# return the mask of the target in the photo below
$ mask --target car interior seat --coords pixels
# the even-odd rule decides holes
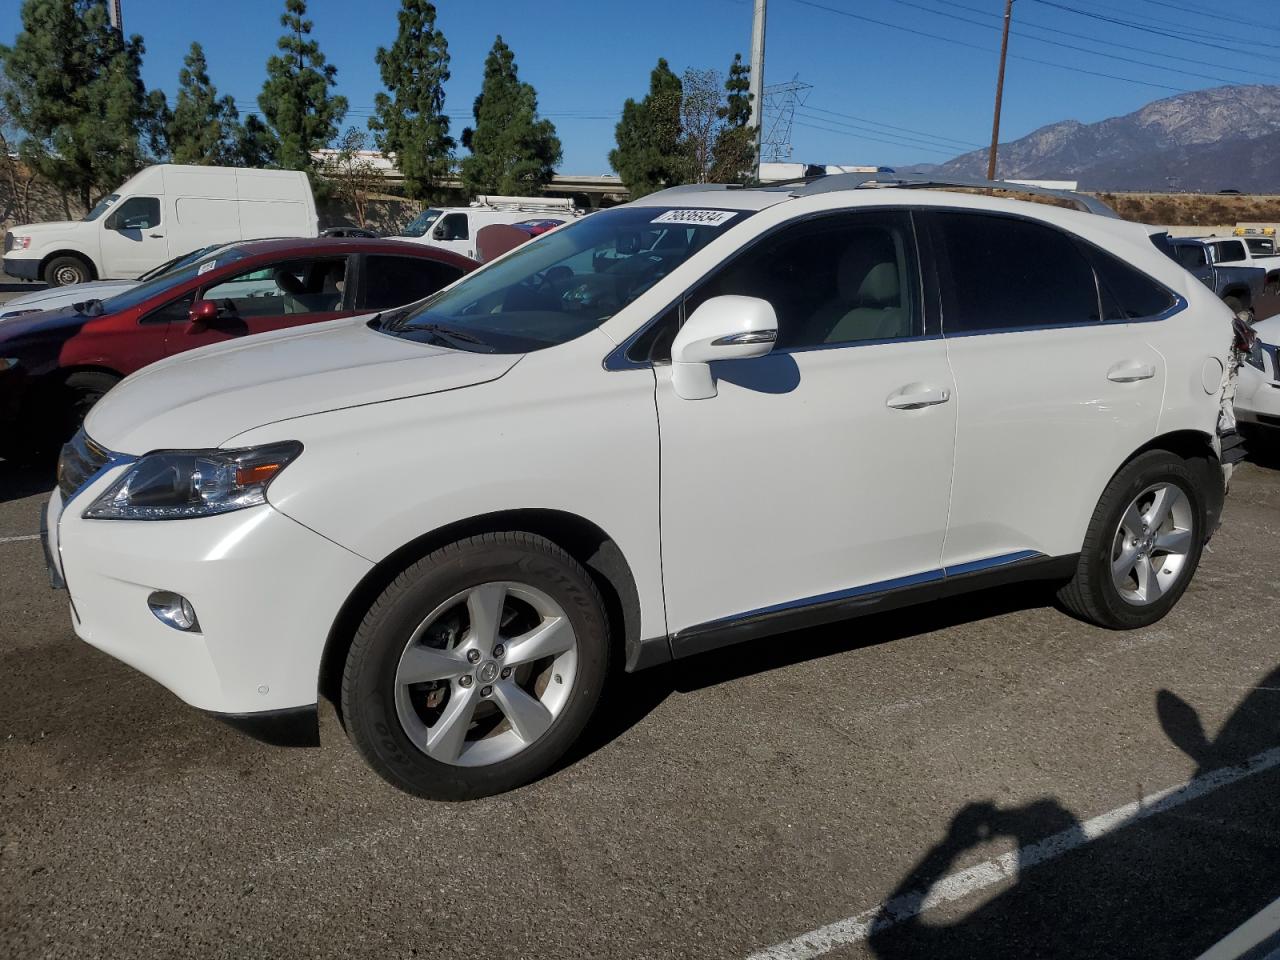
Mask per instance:
[[[899,273],[897,253],[890,238],[882,234],[877,237],[854,241],[846,248],[837,265],[836,296],[818,309],[812,321],[818,340],[829,343],[897,338],[910,335],[910,312],[904,303]]]

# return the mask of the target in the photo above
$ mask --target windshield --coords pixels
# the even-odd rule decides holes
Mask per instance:
[[[441,215],[442,211],[437,209],[426,209],[400,231],[400,236],[409,237],[423,237],[427,231],[437,218]]]
[[[132,288],[103,301],[104,314],[133,308],[165,290],[184,284],[197,276],[214,268],[241,260],[247,255],[243,250],[224,247],[215,247],[212,253],[143,282]]]
[[[179,257],[174,258],[139,276],[139,282],[145,282],[161,276],[174,269],[192,263],[213,252],[227,245],[220,245],[212,245],[203,247]]]
[[[503,353],[523,353],[571,341],[596,327],[627,305],[716,237],[751,214],[743,211],[628,206],[600,212],[550,233],[458,283],[386,324],[389,333],[416,339]]]
[[[93,221],[99,217],[119,199],[119,195],[115,194],[111,194],[102,198],[86,215],[83,219],[83,222]]]

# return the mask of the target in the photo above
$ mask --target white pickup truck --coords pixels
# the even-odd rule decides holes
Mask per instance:
[[[1270,294],[1280,293],[1280,256],[1277,252],[1274,239],[1262,236],[1238,236],[1229,238],[1206,238],[1204,242],[1209,249],[1213,264],[1225,266],[1248,266],[1265,268],[1266,272],[1265,293]]]

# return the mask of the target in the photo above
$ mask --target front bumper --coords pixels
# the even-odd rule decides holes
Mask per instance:
[[[3,262],[4,273],[11,277],[26,280],[38,280],[40,276],[40,261],[33,259],[25,259],[10,257],[4,257]]]
[[[266,505],[213,517],[171,521],[107,521],[82,519],[80,513],[128,467],[107,469],[65,506],[55,490],[47,511],[47,550],[51,565],[67,584],[75,630],[80,638],[158,681],[187,703],[208,712],[240,716],[308,708],[317,704],[320,664],[328,633],[345,599],[371,568],[371,564]],[[149,609],[146,598],[159,589],[184,595],[196,609],[201,632],[181,632],[160,621]]]
[[[1270,426],[1280,426],[1280,354],[1275,347],[1265,345],[1264,361],[1269,368],[1264,371],[1246,362],[1240,365],[1234,403],[1235,416],[1239,422],[1254,423]]]

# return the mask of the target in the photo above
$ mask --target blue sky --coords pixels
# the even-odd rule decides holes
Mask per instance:
[[[798,79],[813,85],[791,131],[795,159],[809,162],[906,164],[939,161],[989,140],[1002,0],[769,0],[766,84]],[[446,105],[460,134],[480,84],[484,57],[498,32],[515,51],[522,77],[536,86],[542,112],[554,120],[565,147],[563,173],[607,173],[614,123],[626,96],[643,96],[654,61],[663,55],[678,72],[688,67],[726,69],[735,52],[749,53],[751,0],[439,0],[439,22],[449,41],[453,64]],[[1013,139],[1047,123],[1070,118],[1088,122],[1124,113],[1181,89],[1280,81],[1280,21],[1275,0],[1233,0],[1232,4],[1187,0],[1016,0],[1007,80],[1002,140]],[[145,81],[173,95],[183,55],[193,39],[204,44],[216,87],[254,110],[265,61],[274,49],[284,0],[123,0],[125,28],[146,38]],[[353,107],[347,121],[363,127],[380,84],[373,53],[393,40],[400,0],[310,0],[309,11],[321,47],[338,69],[339,88]],[[18,0],[5,0],[0,6],[0,42],[10,42],[20,25]],[[1157,85],[1145,85],[1028,62],[1021,56]],[[1066,9],[1140,23],[1156,35]],[[1032,36],[1098,51],[1101,55],[1037,42]],[[1231,21],[1196,13],[1216,7]],[[1147,61],[1155,67],[1121,62],[1118,57]]]

